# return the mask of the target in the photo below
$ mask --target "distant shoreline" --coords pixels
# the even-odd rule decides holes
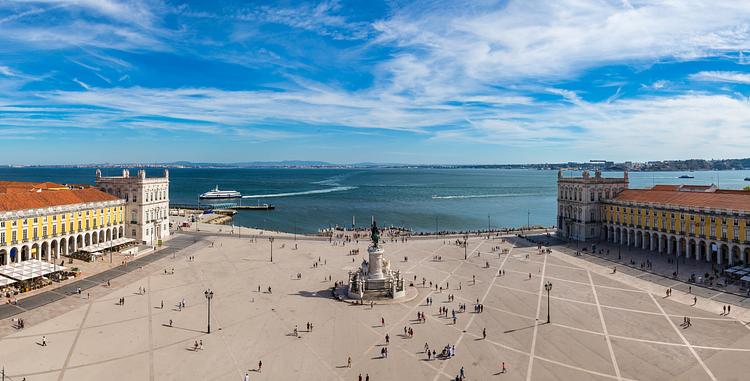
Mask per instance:
[[[98,165],[94,164],[78,165],[2,165],[0,168],[7,169],[119,169],[123,168],[166,169],[214,169],[218,170],[251,169],[349,169],[356,170],[379,169],[484,169],[511,170],[532,170],[547,171],[568,170],[572,171],[599,170],[606,172],[615,172],[627,170],[626,168],[586,166],[573,167],[561,164],[512,164],[508,165],[502,164],[490,165],[359,165],[248,165],[186,165],[164,164],[104,164]],[[750,164],[746,167],[731,168],[627,168],[630,172],[678,172],[685,173],[689,172],[714,171],[730,172],[735,171],[750,170]]]

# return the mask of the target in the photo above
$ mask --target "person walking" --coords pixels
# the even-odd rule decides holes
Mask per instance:
[[[507,370],[506,367],[505,362],[503,360],[501,367],[501,373],[505,374]]]
[[[484,340],[485,338],[486,340],[486,328],[483,328],[482,335]]]
[[[258,364],[258,372],[260,373],[262,369],[262,360],[260,360]]]
[[[352,360],[350,356],[349,356],[347,360],[347,368],[351,368]]]
[[[249,375],[247,371],[244,376],[243,381],[249,381]]]
[[[44,346],[47,346],[46,340],[46,336],[42,336],[42,344],[40,345]]]

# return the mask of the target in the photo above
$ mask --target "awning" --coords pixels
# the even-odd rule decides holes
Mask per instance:
[[[9,278],[20,281],[36,278],[58,271],[65,270],[66,267],[34,259],[25,261],[4,266],[0,266],[0,275]]]
[[[0,287],[8,286],[8,285],[16,283],[16,281],[12,279],[7,278],[0,276]]]
[[[105,250],[117,246],[133,242],[135,242],[135,239],[122,237],[109,241],[95,244],[83,247],[78,250],[80,251],[91,252],[95,252]]]
[[[740,280],[748,282],[750,282],[750,275],[749,275],[742,277]]]

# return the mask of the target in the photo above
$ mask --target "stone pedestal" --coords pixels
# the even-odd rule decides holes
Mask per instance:
[[[384,249],[379,247],[368,247],[369,261],[363,261],[359,271],[349,273],[349,286],[347,292],[349,298],[362,300],[363,299],[371,300],[384,298],[389,299],[400,298],[405,295],[404,279],[400,277],[400,271],[394,271],[390,269],[390,262],[384,259]]]
[[[383,269],[383,259],[384,249],[380,248],[370,247],[368,249],[369,258],[368,265],[368,280],[380,280],[385,279],[385,275]]]

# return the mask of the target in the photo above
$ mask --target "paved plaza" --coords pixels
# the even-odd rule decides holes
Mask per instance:
[[[405,243],[385,243],[385,257],[417,288],[416,298],[374,305],[354,305],[332,299],[331,287],[359,265],[366,254],[366,241],[345,244],[280,237],[273,242],[273,263],[269,262],[271,243],[265,238],[179,233],[176,238],[179,247],[112,281],[108,288],[105,281],[89,289],[91,297],[73,295],[16,316],[26,320],[25,330],[11,329],[11,318],[4,319],[0,335],[0,363],[12,380],[243,380],[247,372],[250,380],[357,380],[360,374],[374,380],[446,380],[455,378],[462,367],[468,380],[742,380],[750,378],[750,313],[736,306],[728,316],[722,315],[722,303],[701,297],[693,307],[693,296],[678,290],[666,298],[664,286],[556,251],[539,255],[536,246],[522,240],[470,238],[466,253],[451,239],[412,239]],[[428,361],[424,343],[439,353],[446,345],[455,345],[455,357]],[[211,304],[211,333],[207,334],[207,288],[215,292]],[[551,282],[551,324],[546,324],[548,310],[544,282]],[[467,311],[458,313],[455,325],[449,315],[463,303]],[[386,334],[390,336],[387,359],[381,356]],[[477,299],[485,308],[480,314],[473,311]],[[439,307],[448,307],[448,317],[438,316]],[[417,322],[417,312],[426,314],[426,323]],[[404,327],[413,328],[414,336],[404,335]],[[361,249],[358,256],[347,255],[355,247]],[[435,300],[430,307],[424,303],[428,296]],[[693,324],[686,328],[683,323],[688,316]]]

